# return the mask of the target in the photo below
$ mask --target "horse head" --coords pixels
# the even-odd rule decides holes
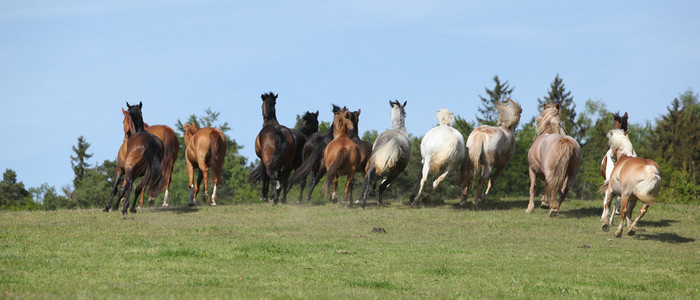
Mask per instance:
[[[560,109],[560,104],[556,103],[546,102],[542,107],[540,117],[536,118],[536,135],[554,133],[565,135],[564,129],[563,128],[559,117]]]
[[[392,123],[392,127],[399,127],[404,126],[405,114],[405,107],[407,103],[407,101],[406,100],[402,106],[398,100],[392,101],[390,100],[389,102],[392,109],[390,114]]]
[[[341,134],[346,134],[351,131],[355,129],[352,119],[352,114],[347,108],[346,106],[341,109],[334,111],[334,120],[333,118],[334,126],[334,136],[343,135]]]
[[[628,116],[627,112],[622,116],[620,116],[619,113],[612,113],[613,118],[615,122],[614,127],[616,129],[621,129],[626,133],[628,130]]]
[[[123,121],[124,133],[124,139],[126,140],[131,137],[132,122],[128,112],[126,111],[122,108],[121,110],[122,110],[124,117]]]
[[[276,110],[275,108],[278,95],[271,92],[260,95],[263,102],[262,107],[262,111],[264,122],[272,121],[277,122],[276,115]]]
[[[314,113],[307,111],[302,117],[303,122],[304,120],[304,125],[303,129],[304,129],[310,133],[317,132],[319,123],[318,120],[319,113],[318,111]]]
[[[142,101],[137,105],[131,105],[126,101],[127,109],[126,113],[128,114],[130,122],[130,126],[129,130],[130,132],[129,136],[137,132],[144,131],[144,124],[141,111],[142,105]],[[125,130],[127,129],[125,123]]]
[[[193,122],[189,123],[191,124],[185,123],[184,126],[184,137],[185,145],[188,145],[191,138],[199,129],[199,127]]]

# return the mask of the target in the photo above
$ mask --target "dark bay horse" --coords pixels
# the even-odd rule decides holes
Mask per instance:
[[[273,204],[277,204],[279,194],[282,188],[286,188],[288,179],[291,172],[295,156],[295,147],[293,134],[289,128],[279,124],[276,118],[276,111],[275,106],[278,95],[270,93],[260,95],[263,102],[262,106],[263,124],[262,128],[255,140],[255,147],[256,155],[261,159],[261,163],[252,171],[248,178],[249,183],[257,183],[263,181],[261,201],[267,201],[268,186],[270,182],[273,184]],[[282,202],[286,204],[286,198],[282,198]]]
[[[306,202],[310,200],[314,189],[321,179],[326,173],[326,167],[323,161],[323,155],[327,145],[333,140],[333,133],[334,123],[331,123],[330,129],[325,132],[317,132],[308,137],[302,151],[303,162],[300,167],[296,169],[292,177],[291,182],[294,183],[305,182],[307,177],[310,172],[312,173],[312,179],[308,188],[308,192],[305,198]],[[340,107],[333,105],[332,110],[333,113],[340,110]]]
[[[124,174],[126,183],[120,192],[118,196],[115,208],[119,205],[120,199],[125,198],[122,213],[126,214],[129,207],[129,199],[134,180],[138,177],[143,177],[142,181],[136,188],[133,203],[130,210],[132,213],[136,213],[136,202],[144,188],[148,187],[149,197],[156,197],[162,190],[165,184],[165,175],[161,167],[161,163],[164,155],[163,144],[159,138],[145,131],[141,112],[142,104],[132,106],[127,103],[127,117],[124,121],[125,130],[128,127],[129,134],[126,143],[126,149],[123,158],[123,163],[118,165],[115,176],[114,184],[108,202],[104,209],[106,213],[112,206],[112,200]]]
[[[295,152],[295,156],[292,168],[294,170],[298,170],[301,166],[304,160],[308,158],[304,156],[304,149],[309,138],[314,134],[318,132],[318,120],[319,112],[312,113],[308,111],[301,117],[304,124],[299,130],[291,129],[294,138]],[[300,192],[297,203],[301,203],[303,194],[306,184],[306,175],[302,178],[300,178]],[[286,194],[291,186],[296,181],[290,180],[288,188],[285,188],[283,198],[286,198]]]
[[[222,178],[222,170],[227,148],[225,135],[220,129],[209,127],[199,128],[193,123],[189,124],[185,123],[184,126],[185,132],[184,137],[186,148],[186,155],[185,155],[189,179],[190,195],[188,206],[192,206],[196,205],[195,200],[200,184],[204,179],[204,190],[205,204],[208,197],[208,188],[209,168],[212,172],[212,179],[214,186],[211,198],[211,206],[216,205],[216,196],[217,186]],[[198,175],[196,184],[193,184],[194,174],[195,168],[200,170]]]
[[[347,133],[354,128],[351,117],[351,113],[346,107],[334,113],[334,128],[333,126],[334,139],[327,146],[324,152],[324,161],[326,166],[328,177],[324,185],[324,190],[327,192],[330,186],[333,185],[333,190],[331,196],[331,203],[337,203],[337,185],[339,176],[345,175],[347,178],[343,202],[348,201],[348,206],[352,206],[352,190],[354,182],[354,174],[360,170],[361,154],[360,147],[349,138]]]
[[[559,213],[560,206],[567,194],[571,183],[575,177],[581,158],[581,153],[579,144],[564,132],[559,116],[559,104],[546,103],[543,107],[541,114],[536,120],[536,130],[537,136],[529,150],[528,154],[529,174],[531,183],[529,191],[530,197],[526,212],[531,213],[534,209],[534,200],[536,180],[537,176],[544,177],[546,184],[543,198],[542,207],[550,207],[549,217],[556,217]],[[560,198],[556,199],[558,191],[562,190]]]
[[[164,154],[161,163],[162,172],[166,175],[165,182],[165,192],[162,207],[167,207],[169,198],[169,188],[172,178],[173,167],[179,152],[179,140],[173,129],[166,125],[157,125],[149,126],[148,124],[144,123],[145,130],[159,138],[163,144],[164,150]],[[143,206],[143,198],[145,193],[142,191],[139,203],[139,208]],[[149,197],[148,202],[149,206],[154,204],[154,198]]]
[[[383,192],[399,175],[407,167],[411,154],[411,143],[405,125],[405,119],[406,115],[405,111],[406,101],[402,105],[397,101],[388,101],[391,107],[390,116],[392,127],[379,135],[373,144],[372,153],[368,161],[365,174],[365,180],[363,186],[363,190],[361,208],[365,207],[370,185],[372,185],[376,177],[381,176],[385,178],[380,184],[377,195],[378,203],[383,204],[381,196]]]
[[[604,192],[606,196],[604,203],[607,214],[602,216],[603,222],[602,230],[607,232],[611,226],[612,216],[610,212],[611,198],[615,196],[621,196],[621,221],[615,233],[615,237],[621,237],[624,223],[627,222],[629,236],[634,235],[637,229],[636,224],[645,214],[648,208],[654,201],[661,187],[661,174],[659,165],[653,160],[633,156],[633,147],[626,134],[622,129],[612,129],[608,134],[610,148],[615,165],[610,176],[601,187],[599,191]],[[638,199],[643,205],[636,219],[631,223],[631,214]]]

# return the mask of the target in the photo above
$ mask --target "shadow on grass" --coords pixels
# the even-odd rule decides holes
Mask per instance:
[[[156,211],[159,212],[172,212],[178,214],[191,213],[196,212],[200,209],[196,206],[192,207],[186,206],[181,206],[179,207],[165,207],[157,208]]]
[[[673,223],[677,223],[680,221],[666,219],[655,221],[646,221],[642,219],[638,221],[638,226],[641,227],[667,227],[671,225]]]
[[[660,242],[676,244],[694,242],[695,239],[683,237],[673,233],[665,233],[649,234],[643,233],[637,235],[639,240],[649,240],[660,241]]]
[[[563,205],[563,210],[560,211],[560,214],[565,216],[569,218],[587,218],[593,216],[600,216],[602,213],[602,209],[597,207],[587,207],[570,210],[566,210],[565,206]]]

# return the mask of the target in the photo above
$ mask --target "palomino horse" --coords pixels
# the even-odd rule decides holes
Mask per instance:
[[[609,179],[601,186],[600,191],[606,191],[605,208],[608,215],[603,215],[603,231],[607,232],[611,225],[613,214],[610,214],[611,196],[621,196],[621,221],[615,233],[615,237],[621,237],[624,223],[628,223],[628,236],[634,235],[637,229],[636,224],[644,215],[655,199],[661,186],[661,178],[660,167],[655,161],[638,157],[632,157],[633,148],[625,132],[621,129],[612,129],[608,134],[610,148],[615,165]],[[642,201],[643,205],[636,219],[631,223],[631,214],[638,199]]]
[[[608,150],[601,162],[601,173],[605,180],[609,179],[611,174],[614,167],[614,163],[612,160],[612,151]],[[625,132],[629,131],[628,130],[628,114],[625,112],[624,116],[621,117],[617,112],[612,114],[614,121],[614,129],[621,129]],[[615,214],[619,214],[620,202],[620,197],[617,197],[614,202],[613,206],[615,211]],[[606,194],[603,201],[604,210],[601,216],[601,221],[604,221],[603,217],[608,213],[605,209],[605,199],[608,195]],[[636,157],[636,153],[633,151],[631,156]],[[612,215],[610,221],[612,224]]]
[[[186,148],[185,155],[189,180],[190,194],[188,206],[196,206],[195,200],[202,180],[204,180],[204,190],[205,204],[208,197],[208,186],[209,170],[211,168],[214,185],[211,198],[211,206],[216,205],[216,196],[217,186],[222,178],[221,175],[227,147],[224,133],[219,129],[210,127],[200,128],[194,123],[189,124],[184,123],[184,137]],[[193,184],[194,180],[194,172],[196,168],[200,170],[198,175],[196,184]]]
[[[129,137],[126,143],[126,150],[122,164],[118,164],[116,172],[114,184],[108,201],[104,209],[106,213],[112,206],[112,201],[114,196],[121,181],[122,175],[125,176],[126,183],[119,194],[115,209],[118,205],[120,199],[125,198],[122,213],[126,214],[129,207],[129,199],[134,180],[138,177],[143,177],[142,181],[136,188],[133,203],[130,210],[132,213],[136,213],[136,202],[144,188],[148,186],[149,197],[155,197],[162,191],[165,181],[165,175],[161,167],[161,163],[164,155],[163,144],[159,138],[145,131],[141,112],[142,104],[132,106],[127,103],[128,120],[125,119],[124,123],[125,129],[128,125]]]
[[[550,210],[549,217],[558,216],[560,206],[569,190],[569,186],[574,179],[581,157],[580,147],[578,143],[564,132],[559,116],[559,104],[546,103],[543,107],[541,114],[536,120],[536,130],[537,136],[529,150],[528,154],[529,174],[531,183],[529,192],[530,196],[529,202],[526,212],[531,213],[534,209],[533,201],[535,193],[536,176],[544,176],[546,183],[542,204],[543,209],[549,206]],[[561,190],[561,197],[555,202],[558,190]]]
[[[375,181],[375,177],[382,176],[386,178],[381,182],[377,195],[378,203],[383,204],[381,196],[383,192],[391,182],[392,183],[407,166],[411,155],[411,145],[405,125],[405,119],[406,115],[405,111],[406,101],[402,105],[397,101],[389,101],[391,108],[390,116],[392,124],[391,128],[381,133],[376,139],[373,145],[372,151],[366,168],[361,207],[364,208],[366,204],[366,200],[370,186]]]
[[[334,135],[334,139],[327,146],[324,152],[324,160],[326,167],[328,176],[323,188],[327,194],[329,186],[333,185],[333,190],[331,196],[331,203],[337,203],[337,188],[339,176],[345,175],[347,178],[344,195],[343,202],[348,201],[348,206],[352,206],[352,201],[348,196],[349,193],[352,199],[352,190],[354,182],[354,174],[361,169],[361,152],[359,146],[349,138],[347,133],[353,129],[353,123],[351,119],[351,112],[346,107],[334,113],[334,125],[333,129]]]
[[[326,173],[325,163],[323,161],[323,155],[327,146],[333,139],[333,133],[334,123],[331,123],[330,129],[325,132],[316,132],[309,137],[304,145],[302,154],[303,160],[302,165],[296,169],[291,180],[292,183],[305,182],[309,172],[312,172],[312,180],[309,186],[307,196],[305,197],[306,201],[310,200],[314,189],[321,179]],[[340,110],[340,107],[333,105],[332,112],[334,113]]]
[[[427,180],[429,173],[438,174],[443,170],[442,174],[433,182],[433,188],[426,197],[429,201],[436,188],[446,177],[450,171],[460,165],[462,165],[460,175],[466,171],[465,144],[464,139],[461,133],[453,127],[455,123],[454,114],[446,109],[438,109],[436,116],[440,124],[427,132],[423,138],[420,146],[423,166],[422,171],[422,178],[419,184],[418,191],[412,203],[412,207],[417,207],[420,202],[422,189]]]
[[[521,105],[509,98],[507,103],[499,103],[495,106],[499,111],[499,117],[500,127],[486,125],[482,125],[474,129],[470,134],[467,140],[466,145],[468,153],[469,166],[473,172],[468,172],[464,175],[464,191],[462,197],[461,204],[464,205],[466,201],[468,188],[472,181],[476,177],[480,164],[482,169],[476,189],[473,205],[477,206],[480,197],[485,201],[493,183],[504,170],[513,156],[515,143],[514,132],[519,122],[522,111]],[[483,185],[486,178],[488,181],[486,192],[482,194]]]
[[[279,194],[282,188],[286,188],[288,179],[291,172],[295,156],[295,151],[294,138],[291,130],[284,126],[279,124],[276,118],[276,111],[275,106],[278,95],[270,92],[261,96],[263,102],[262,106],[263,126],[255,141],[255,147],[256,155],[261,159],[261,163],[252,171],[248,178],[249,183],[256,183],[262,181],[262,201],[267,201],[268,186],[271,181],[273,185],[273,204],[277,204]],[[286,198],[282,198],[282,202],[286,204]]]
[[[300,168],[306,157],[304,157],[304,148],[308,139],[318,131],[318,118],[319,112],[312,113],[307,111],[301,118],[304,123],[303,127],[298,130],[294,129],[291,129],[294,139],[295,148],[295,158],[293,164],[292,169],[296,170]],[[306,175],[300,181],[300,194],[297,202],[301,203],[303,194],[306,184]],[[286,198],[286,194],[290,188],[285,188],[283,199]],[[294,180],[290,180],[289,187],[294,183]]]

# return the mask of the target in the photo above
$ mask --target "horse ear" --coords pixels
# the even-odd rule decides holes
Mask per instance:
[[[140,100],[138,107],[139,105],[139,109],[143,108],[142,107],[142,103]]]
[[[626,111],[623,117],[623,118],[627,119],[628,118],[628,114]]]
[[[127,100],[126,103],[127,108],[131,108],[131,106],[128,102]]]
[[[361,109],[358,109],[356,115],[358,117],[359,117],[361,113]]]
[[[407,103],[407,101],[405,101],[403,105],[403,107],[405,107]]]
[[[556,103],[556,109],[559,110],[560,110],[560,104],[558,103]]]
[[[126,111],[122,108],[121,109],[122,111],[125,116],[128,116],[128,112]]]
[[[332,112],[335,113],[339,111],[340,109],[340,107],[334,104],[332,104]]]
[[[318,117],[319,116],[319,112],[318,109],[315,113],[315,116]]]

